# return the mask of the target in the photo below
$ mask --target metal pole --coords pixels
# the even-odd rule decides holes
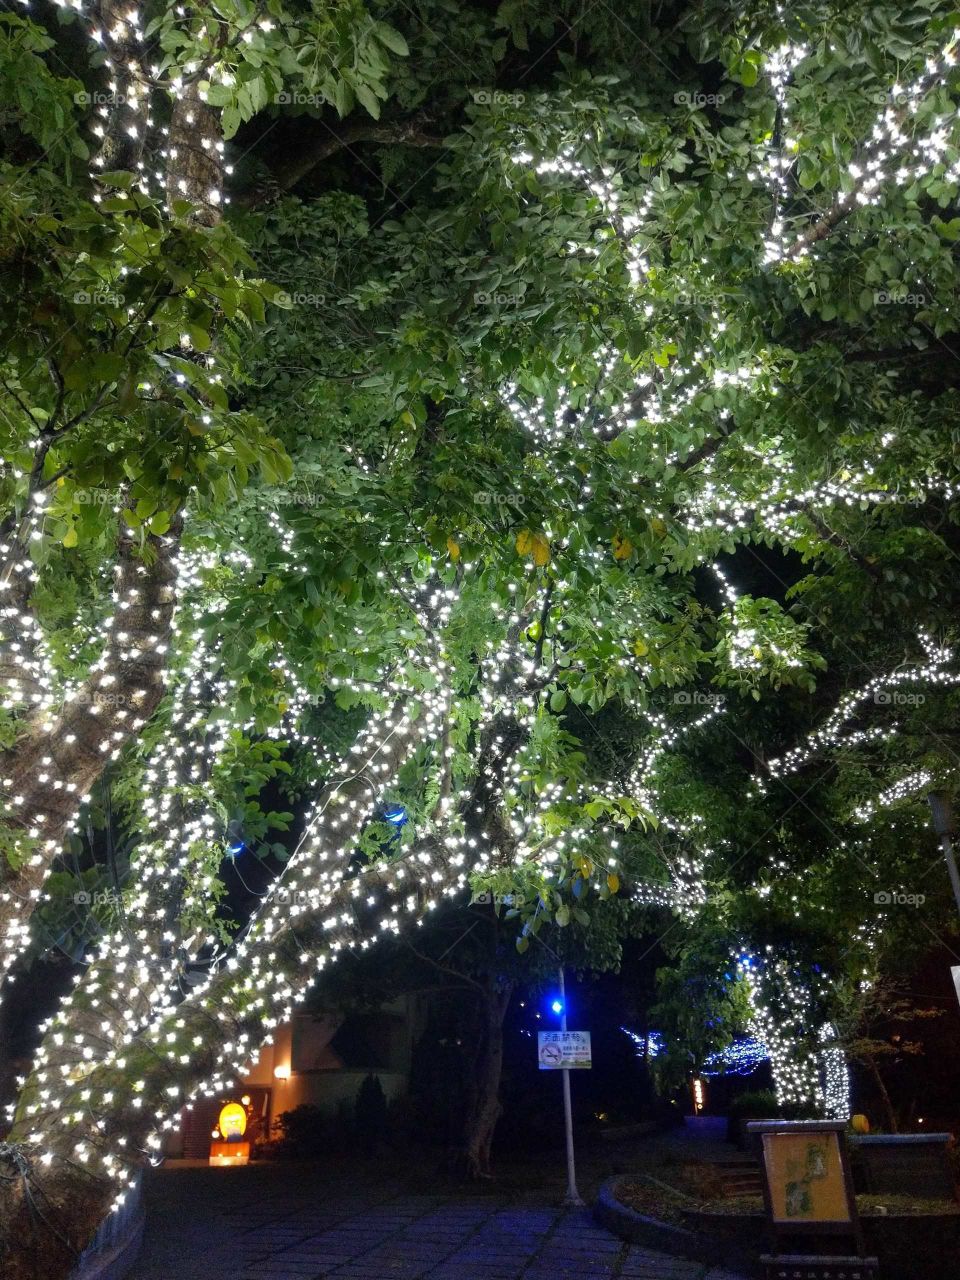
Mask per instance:
[[[584,1203],[579,1194],[576,1183],[570,1081],[568,1068],[562,1068],[562,1079],[565,1125],[567,1171],[567,1191],[564,1203],[571,1206],[583,1206]],[[559,969],[559,986],[561,1005],[561,1032],[567,1031],[564,971],[562,965]]]
[[[946,861],[955,899],[960,913],[960,877],[953,847],[952,838],[955,833],[955,824],[950,799],[946,794],[938,792],[930,792],[927,797],[930,806],[934,827],[939,839]]]

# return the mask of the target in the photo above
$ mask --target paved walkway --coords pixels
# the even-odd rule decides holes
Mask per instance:
[[[588,1210],[566,1210],[504,1196],[412,1194],[387,1182],[365,1186],[358,1192],[325,1179],[318,1184],[311,1169],[255,1166],[241,1170],[165,1168],[147,1183],[148,1222],[143,1252],[128,1280],[328,1280],[521,1280],[739,1280],[729,1273],[622,1243],[593,1222]]]

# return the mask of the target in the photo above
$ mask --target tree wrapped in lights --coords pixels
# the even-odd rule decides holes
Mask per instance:
[[[941,673],[951,585],[954,402],[928,357],[956,328],[943,294],[956,284],[948,206],[957,188],[950,23],[904,32],[885,8],[868,61],[849,57],[860,27],[831,8],[738,25],[711,5],[684,14],[706,68],[663,32],[638,76],[645,38],[620,49],[595,14],[584,67],[551,65],[513,94],[478,89],[419,53],[370,6],[175,7],[81,14],[104,51],[105,116],[94,95],[95,184],[75,175],[80,130],[33,175],[29,155],[2,192],[2,214],[20,253],[6,278],[3,477],[6,518],[4,896],[10,960],[32,941],[27,920],[55,907],[50,870],[82,800],[103,773],[140,808],[121,907],[94,935],[13,1103],[0,1202],[9,1276],[61,1275],[186,1102],[226,1088],[339,954],[411,926],[447,895],[519,891],[518,948],[540,930],[582,924],[624,890],[655,920],[675,911],[691,942],[706,909],[756,950],[773,915],[798,930],[844,877],[918,765],[894,758],[889,724],[843,725],[887,714],[875,697],[909,641]],[[214,803],[236,758],[274,744],[304,780],[305,834],[271,874],[249,917],[230,925],[215,908],[230,826]],[[779,790],[808,758],[796,743],[891,750],[816,792],[831,851],[824,857]],[[32,137],[50,145],[55,108],[74,121],[73,87],[41,60],[50,45],[22,18],[4,23],[7,52],[51,104]],[[526,33],[509,49],[479,9],[451,18],[430,10],[449,48],[469,42],[485,71],[516,72]],[[818,1097],[822,1087],[785,1041],[796,1010],[781,1009],[761,1034],[783,1060],[784,1098]],[[240,128],[257,161],[233,228],[223,224],[232,137]],[[287,137],[311,159],[270,171],[272,113],[306,106]],[[854,921],[859,957],[871,940],[863,895],[831,904],[830,923]],[[320,193],[259,208],[265,192],[320,179]],[[403,153],[352,152],[353,170],[336,167],[344,150],[393,140]],[[408,812],[398,843],[381,818],[388,801]],[[353,106],[376,116],[392,87],[398,115],[373,127]],[[705,75],[721,85],[716,94],[676,88]],[[798,1009],[811,995],[787,968]],[[782,553],[788,583],[768,587]],[[842,84],[845,120],[829,118]]]

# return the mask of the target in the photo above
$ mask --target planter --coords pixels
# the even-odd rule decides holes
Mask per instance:
[[[957,1260],[960,1255],[960,1213],[926,1214],[888,1214],[861,1214],[860,1221],[863,1232],[866,1254],[879,1257],[881,1280],[948,1280],[957,1274]],[[684,1211],[692,1226],[716,1239],[726,1251],[737,1246],[745,1250],[751,1260],[770,1249],[765,1216],[760,1212],[728,1214],[708,1211]]]
[[[664,1124],[657,1121],[644,1121],[625,1125],[607,1126],[599,1130],[599,1135],[602,1140],[611,1141],[617,1141],[627,1138],[648,1136],[663,1130]]]
[[[848,1138],[856,1189],[874,1195],[907,1194],[926,1199],[954,1200],[955,1186],[946,1148],[952,1137],[947,1133],[900,1135],[861,1135]]]
[[[135,1186],[129,1189],[124,1205],[105,1219],[87,1249],[83,1252],[70,1276],[70,1280],[121,1280],[131,1269],[138,1257],[142,1243],[145,1216],[142,1198],[142,1174],[137,1174]]]
[[[733,1234],[706,1235],[698,1231],[666,1223],[640,1213],[621,1202],[617,1197],[617,1189],[621,1183],[630,1181],[630,1177],[616,1177],[602,1183],[594,1209],[594,1218],[609,1231],[620,1238],[656,1251],[714,1266],[723,1265],[737,1268],[745,1273],[759,1275],[756,1262],[741,1246]],[[724,1215],[691,1215],[697,1218],[719,1218]]]
[[[860,1218],[867,1251],[880,1259],[882,1280],[945,1280],[956,1275],[960,1256],[960,1214],[888,1215],[871,1215]]]

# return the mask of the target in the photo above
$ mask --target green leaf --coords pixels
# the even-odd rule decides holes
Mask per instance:
[[[374,119],[379,119],[381,108],[379,100],[369,87],[361,82],[355,85],[355,90],[357,98],[360,103]]]
[[[405,39],[402,34],[385,22],[377,22],[373,29],[375,36],[379,42],[399,56],[406,57],[409,53],[409,48]]]
[[[223,110],[221,116],[221,126],[225,140],[231,139],[236,133],[242,121],[240,110],[235,106],[226,106]]]

